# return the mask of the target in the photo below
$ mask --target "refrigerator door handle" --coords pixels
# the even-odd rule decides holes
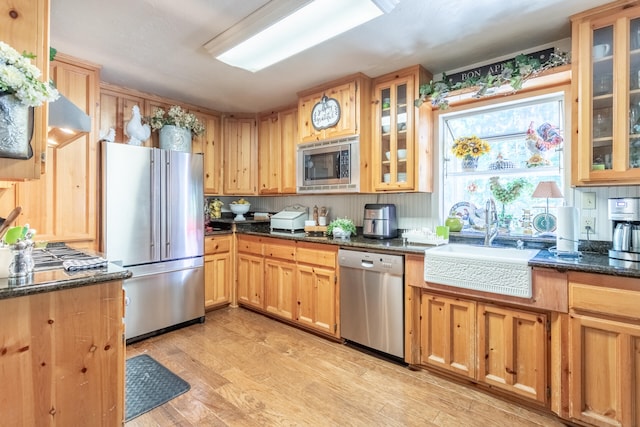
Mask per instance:
[[[174,200],[172,196],[172,185],[168,184],[173,182],[171,163],[172,154],[171,151],[167,151],[166,156],[166,161],[164,162],[165,170],[165,185],[164,190],[166,203],[169,203]],[[165,225],[164,223],[165,231],[164,233],[165,237],[164,248],[163,258],[170,258],[171,250],[171,235],[170,230],[172,230],[171,224],[172,222],[172,210],[170,206],[165,206]]]
[[[149,215],[151,231],[151,241],[149,242],[150,252],[150,257],[155,259],[156,243],[158,227],[157,218],[153,213],[158,202],[157,199],[157,185],[159,184],[158,180],[159,176],[155,172],[157,159],[155,150],[149,150],[150,160],[150,176],[151,178],[149,182],[150,186],[151,202]]]

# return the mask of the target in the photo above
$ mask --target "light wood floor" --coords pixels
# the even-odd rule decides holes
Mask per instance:
[[[207,313],[205,322],[127,346],[127,358],[146,352],[191,384],[191,390],[169,402],[127,423],[125,427],[144,426],[483,426],[563,426],[558,421],[423,371],[412,371],[403,366],[380,359],[347,346],[324,339],[241,308],[228,308]]]

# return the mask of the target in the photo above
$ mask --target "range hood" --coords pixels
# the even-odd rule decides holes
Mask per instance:
[[[53,102],[49,103],[48,136],[48,143],[56,148],[60,148],[66,145],[82,135],[91,131],[91,120],[89,116],[68,99],[60,94],[59,98]]]

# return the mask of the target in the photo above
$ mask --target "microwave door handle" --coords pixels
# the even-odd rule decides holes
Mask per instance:
[[[337,178],[339,178],[341,177],[340,170],[341,156],[341,152],[338,152],[336,155],[335,170],[335,175],[333,175]]]

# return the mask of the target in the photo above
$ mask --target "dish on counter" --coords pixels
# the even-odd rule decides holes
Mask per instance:
[[[549,214],[545,213],[541,213],[536,215],[533,219],[533,226],[536,231],[541,232],[552,232],[556,230],[557,226],[557,219],[553,214],[549,213]],[[548,218],[548,231],[547,228],[547,216]]]
[[[463,221],[464,226],[474,226],[484,227],[484,220],[481,215],[482,211],[477,208],[473,203],[463,201],[457,203],[453,205],[449,212],[449,216],[456,216],[460,217]]]

